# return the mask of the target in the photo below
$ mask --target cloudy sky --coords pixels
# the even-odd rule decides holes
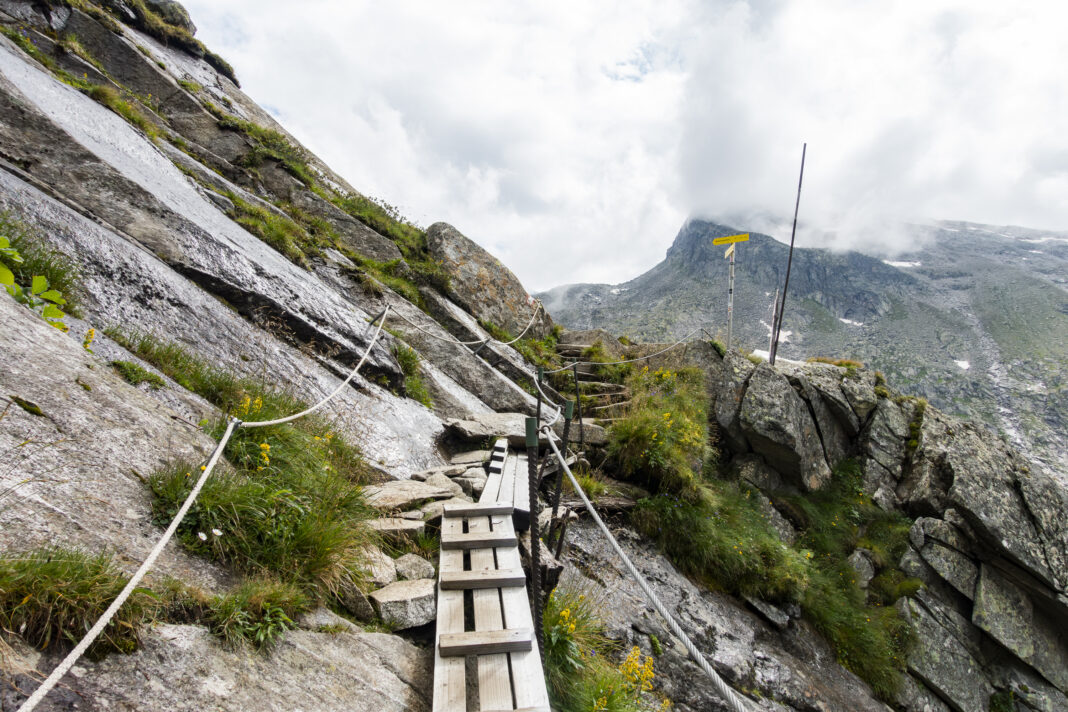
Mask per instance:
[[[185,0],[203,41],[233,63],[246,91],[360,191],[395,204],[418,225],[447,221],[503,259],[532,291],[577,281],[621,282],[658,263],[687,215],[728,219],[740,229],[763,229],[788,238],[803,142],[808,144],[798,243],[890,250],[908,244],[895,223],[948,218],[1068,231],[1068,43],[1063,38],[1068,6],[1061,2],[833,0],[811,2],[672,0],[612,2],[376,2],[340,0]]]

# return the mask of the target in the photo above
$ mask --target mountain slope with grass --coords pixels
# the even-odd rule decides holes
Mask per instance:
[[[780,354],[788,359],[823,357],[856,359],[881,372],[896,386],[924,397],[947,412],[982,422],[1054,473],[1068,472],[1068,414],[1065,393],[1068,359],[1068,234],[946,221],[934,226],[913,226],[906,236],[912,247],[892,258],[800,247],[795,252]],[[721,248],[711,244],[716,237],[745,231],[745,225],[730,226],[692,219],[681,229],[663,261],[638,278],[619,285],[566,285],[539,295],[560,323],[575,329],[602,328],[643,341],[670,341],[699,328],[725,338],[728,265]],[[756,232],[737,249],[734,331],[737,346],[749,350],[768,350],[773,298],[785,275],[788,246]]]
[[[232,68],[198,41],[188,13],[174,0],[0,0],[0,519],[0,710],[16,710],[110,604],[154,546],[206,468],[229,422],[274,421],[337,395],[305,418],[235,431],[170,543],[97,642],[36,709],[431,710],[437,554],[444,504],[475,501],[487,484],[488,447],[501,435],[522,443],[523,418],[537,413],[537,366],[554,371],[541,387],[553,401],[576,400],[585,418],[568,432],[574,468],[628,552],[713,667],[757,710],[1054,710],[1065,705],[1064,642],[1050,634],[1065,625],[1068,502],[1010,448],[920,400],[893,392],[882,376],[851,363],[761,366],[703,338],[673,349],[557,326],[505,266],[449,224],[416,225],[346,183],[241,91]],[[544,572],[557,585],[545,608],[546,673],[554,710],[717,711],[724,703],[657,617],[567,485]],[[858,321],[893,309],[925,280],[866,257],[803,268],[802,289],[823,288],[822,302]],[[1044,313],[1034,313],[1017,358],[1059,358],[1056,333],[1039,334]],[[974,314],[1002,350],[1013,341],[1013,326],[993,311]],[[1056,293],[1020,279],[1008,293],[1056,305]],[[676,246],[701,281],[698,234]],[[541,506],[553,499],[557,471],[545,463]],[[841,285],[827,279],[845,264],[859,276]],[[675,299],[664,290],[648,297],[651,311]],[[776,244],[755,239],[752,250],[782,251]]]

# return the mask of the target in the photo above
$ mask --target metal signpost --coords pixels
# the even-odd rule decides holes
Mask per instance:
[[[731,349],[733,318],[733,300],[735,276],[735,253],[736,243],[747,241],[749,240],[749,233],[720,237],[713,240],[714,245],[720,245],[729,244],[730,246],[725,252],[725,258],[729,258],[729,273],[728,306],[727,315],[728,323],[726,345],[727,350]]]

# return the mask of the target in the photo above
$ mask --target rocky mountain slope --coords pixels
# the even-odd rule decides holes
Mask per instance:
[[[332,438],[352,444],[361,486],[356,494],[380,545],[359,548],[359,580],[315,596],[272,647],[260,651],[222,641],[215,606],[240,592],[248,575],[227,547],[230,529],[180,530],[145,583],[170,607],[125,653],[83,658],[38,709],[245,710],[337,709],[430,710],[434,606],[433,532],[445,501],[470,499],[484,482],[485,440],[510,433],[537,406],[529,391],[535,368],[517,351],[489,338],[524,331],[533,314],[528,295],[509,270],[451,226],[439,223],[422,230],[363,196],[302,147],[240,90],[225,62],[195,41],[189,15],[171,0],[0,1],[0,222],[5,236],[28,233],[74,267],[65,332],[0,292],[0,577],[22,553],[50,545],[110,554],[121,571],[132,572],[159,538],[164,527],[158,474],[178,462],[201,463],[215,445],[213,426],[229,411],[245,415],[261,406],[219,399],[216,391],[251,384],[313,402],[333,391],[370,346],[372,320],[388,306],[387,327],[360,374],[325,409],[324,430],[302,441],[324,469],[338,462]],[[707,342],[687,348],[685,359],[704,368],[724,474],[750,487],[788,549],[799,532],[786,502],[823,484],[843,456],[862,462],[865,495],[916,520],[901,568],[926,586],[896,603],[914,624],[918,640],[902,690],[889,702],[850,670],[796,605],[740,598],[689,578],[622,513],[611,521],[626,548],[715,668],[761,710],[974,710],[1005,700],[1020,710],[1064,709],[1068,658],[1062,637],[1068,607],[1065,494],[1004,445],[933,409],[919,419],[912,400],[888,397],[871,373],[821,365],[758,368],[734,354],[718,355]],[[609,638],[656,656],[656,688],[684,712],[724,709],[721,701],[644,603],[597,531],[581,518],[571,526],[562,577],[598,595]],[[0,710],[14,710],[63,655],[67,642],[29,646],[19,625],[0,631]],[[220,480],[268,478],[231,451]],[[252,443],[255,461],[277,469],[284,442]],[[280,531],[302,501],[280,492],[284,507],[267,517]],[[604,430],[585,425],[590,458],[603,459]],[[138,335],[188,357],[166,366]],[[530,336],[552,340],[552,319],[535,311]],[[896,272],[865,260],[857,267],[893,285]],[[190,380],[198,369],[216,378],[207,389]],[[880,291],[856,308],[879,310]],[[859,576],[869,553],[855,551]]]
[[[795,251],[781,355],[792,360],[816,356],[856,359],[884,373],[892,384],[927,399],[947,412],[981,421],[1054,472],[1068,473],[1068,396],[1068,234],[950,222],[931,227],[915,226],[910,237],[916,248],[890,260],[864,254],[801,248]],[[727,265],[722,248],[711,245],[714,237],[742,232],[745,228],[692,220],[683,227],[663,261],[641,276],[620,285],[566,285],[540,295],[555,318],[570,328],[603,328],[635,339],[668,341],[701,327],[724,338],[726,317]],[[773,294],[783,283],[788,247],[766,235],[754,234],[737,251],[734,333],[737,345],[750,350],[768,350]]]

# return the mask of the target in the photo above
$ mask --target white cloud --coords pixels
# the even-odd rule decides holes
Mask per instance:
[[[801,217],[825,241],[873,246],[895,239],[885,220],[947,218],[1064,228],[1068,219],[1068,153],[1063,142],[1060,76],[1068,61],[1068,47],[1056,37],[1066,12],[1058,5],[957,2],[812,3],[667,1],[608,3],[453,3],[314,0],[298,5],[277,0],[187,0],[203,41],[233,62],[248,94],[276,112],[288,129],[363,192],[385,199],[422,224],[445,219],[499,256],[532,290],[575,281],[623,281],[657,263],[687,214],[750,216],[740,227],[781,232],[792,211],[801,141],[810,142]],[[798,236],[802,245],[818,239],[811,228]]]

